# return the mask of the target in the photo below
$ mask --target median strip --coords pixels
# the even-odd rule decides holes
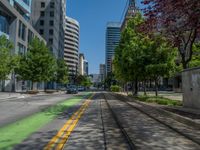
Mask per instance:
[[[48,108],[42,112],[37,113],[16,122],[0,128],[0,135],[1,133],[0,140],[0,149],[8,150],[13,148],[16,145],[20,143],[33,133],[38,130],[45,125],[51,121],[69,108],[79,103],[85,96],[89,95],[90,94],[86,93],[82,96],[74,96],[74,97],[49,108]]]
[[[73,131],[81,117],[89,105],[91,101],[90,99],[94,96],[92,95],[90,98],[83,103],[79,110],[76,111],[71,117],[58,132],[50,141],[46,146],[44,149],[45,150],[50,150],[54,149],[58,150],[62,150],[69,137]]]

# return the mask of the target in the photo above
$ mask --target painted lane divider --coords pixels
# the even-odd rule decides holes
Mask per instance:
[[[50,141],[45,147],[44,150],[50,150],[54,149],[58,150],[62,150],[70,135],[73,131],[81,117],[89,105],[91,101],[90,99],[95,95],[91,95],[81,106],[78,111],[76,111],[64,125],[58,132]]]
[[[67,132],[66,131],[63,137],[59,143],[58,144],[56,148],[56,150],[62,150],[70,135],[72,131],[73,131],[77,124],[79,120],[83,114],[86,109],[89,105],[90,102],[88,102],[84,108],[83,108],[78,116],[74,122],[69,128]]]

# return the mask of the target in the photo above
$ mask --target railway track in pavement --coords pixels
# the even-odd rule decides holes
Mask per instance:
[[[161,149],[186,149],[191,150],[189,149],[199,150],[200,148],[200,143],[198,139],[196,139],[192,138],[183,132],[180,131],[173,127],[173,125],[166,124],[165,122],[146,112],[141,108],[143,107],[136,103],[135,105],[134,105],[130,103],[108,93],[103,93],[104,97],[107,104],[112,114],[112,115],[120,129],[130,147],[130,149]],[[194,133],[197,134],[199,133]]]

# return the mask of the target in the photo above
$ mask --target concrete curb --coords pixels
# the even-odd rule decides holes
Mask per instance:
[[[196,129],[200,130],[200,123],[198,123],[194,121],[193,120],[182,116],[171,112],[165,110],[161,108],[156,107],[151,105],[145,104],[141,102],[134,100],[134,102],[144,106],[149,107],[153,109],[155,109],[159,112],[163,114],[164,116],[169,117],[183,124],[187,125]],[[133,98],[129,97],[119,94],[116,94],[119,96],[129,100],[129,101],[133,101]]]

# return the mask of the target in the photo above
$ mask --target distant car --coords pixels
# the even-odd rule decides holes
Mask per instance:
[[[73,85],[71,85],[71,86],[67,88],[67,94],[77,94],[78,92],[77,86]]]
[[[82,86],[79,86],[78,89],[78,91],[84,91],[86,89]]]

